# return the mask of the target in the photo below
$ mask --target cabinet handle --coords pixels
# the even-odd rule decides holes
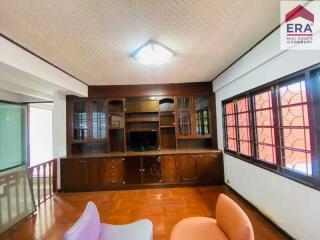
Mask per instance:
[[[124,182],[123,180],[122,184],[126,184],[125,180]]]
[[[194,181],[198,179],[198,177],[190,178],[182,177],[183,180],[188,181]]]
[[[122,161],[126,160],[124,159],[126,158],[122,158]]]

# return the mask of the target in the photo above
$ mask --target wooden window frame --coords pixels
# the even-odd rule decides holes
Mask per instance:
[[[318,190],[320,190],[320,105],[320,63],[312,66],[269,83],[263,85],[222,101],[223,117],[224,149],[225,153],[267,170],[295,181]],[[312,175],[308,175],[291,170],[283,166],[281,150],[284,146],[280,139],[282,128],[280,125],[281,121],[280,110],[280,100],[279,87],[291,84],[302,79],[305,80],[309,123],[312,171]],[[255,95],[261,92],[267,91],[271,89],[272,99],[273,126],[276,150],[275,157],[275,164],[273,164],[257,159],[257,151],[256,147],[257,135],[255,126],[254,103],[253,99]],[[251,140],[250,138],[251,146],[252,156],[245,156],[239,153],[239,131],[236,107],[236,104],[234,104],[236,132],[236,152],[227,149],[226,118],[225,108],[226,104],[236,101],[244,97],[248,97]],[[311,73],[319,70],[319,75],[316,77],[312,77]]]
[[[224,142],[224,146],[225,146],[224,150],[229,153],[237,155],[238,150],[237,137],[237,130],[236,123],[237,121],[235,111],[235,105],[234,100],[226,102],[223,106],[223,124]],[[227,118],[225,118],[229,115],[234,115],[235,126],[235,134],[236,134],[235,138],[231,138],[236,142],[236,151],[230,150],[232,149],[227,148],[228,144],[228,140],[229,138],[227,132],[227,127],[228,129],[227,122]],[[233,111],[235,113],[231,114],[227,114],[226,111],[226,105],[230,103],[232,103],[234,104],[233,107],[234,108]],[[232,127],[234,126],[230,126],[228,127]]]

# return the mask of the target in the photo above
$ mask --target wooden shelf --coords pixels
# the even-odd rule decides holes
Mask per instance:
[[[132,112],[126,112],[125,110],[125,114],[129,115],[133,114],[131,115],[138,114],[148,114],[146,113],[153,114],[151,113],[157,114],[160,112],[156,111],[146,111]]]
[[[173,111],[160,111],[160,116],[173,115],[175,115],[175,112]]]
[[[130,123],[128,124],[133,123],[157,123],[160,121],[158,120],[126,120],[126,123]]]
[[[124,114],[124,112],[108,112],[108,115],[119,115],[123,116]]]
[[[160,128],[175,128],[175,126],[173,125],[169,126],[160,126]]]
[[[182,140],[186,139],[184,140],[195,139],[211,139],[212,137],[208,135],[203,135],[205,136],[178,136],[177,138],[178,140]]]
[[[121,130],[125,128],[122,127],[108,127],[109,130]]]

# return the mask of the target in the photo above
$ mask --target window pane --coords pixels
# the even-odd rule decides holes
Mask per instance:
[[[287,128],[289,129],[283,129],[283,137],[284,147],[293,148],[303,149],[306,150],[310,150],[310,138],[309,129],[291,129]]]
[[[257,136],[257,140],[258,144],[265,144],[274,145],[274,129],[272,128],[268,128],[258,127],[256,130]]]
[[[285,167],[297,172],[299,172],[308,175],[312,175],[312,168],[311,159],[311,155],[310,153],[294,151],[292,150],[285,150],[284,152],[286,157],[285,162]]]
[[[270,145],[268,145],[258,144],[258,159],[272,164],[275,164],[275,157],[276,159],[275,152],[275,147]]]
[[[250,125],[249,120],[249,116],[248,112],[244,113],[239,113],[238,116],[238,126],[241,127],[248,127]]]
[[[227,124],[226,122],[227,126],[235,126],[235,115],[228,115],[226,116]]]
[[[247,97],[245,97],[240,99],[236,101],[237,119],[237,125],[239,133],[238,139],[239,141],[239,153],[240,153],[247,156],[251,156],[251,145],[250,140],[251,142],[250,129],[249,108],[249,102]]]
[[[26,106],[17,105],[13,104],[8,104],[0,101],[0,171],[20,165],[26,162],[26,154],[27,156],[26,147],[26,143],[27,139],[26,134]],[[2,191],[0,187],[0,193]]]
[[[281,155],[285,167],[297,172],[312,176],[311,159],[310,132],[307,101],[305,81],[304,80],[293,83],[280,86],[279,91],[280,103],[279,108],[281,123],[280,133],[283,145],[282,156]]]
[[[262,110],[256,111],[255,116],[256,114],[256,126],[260,127],[264,127],[268,126],[269,127],[273,127],[273,116],[272,109],[268,109],[266,110]]]
[[[235,151],[237,150],[236,147],[236,140],[234,139],[228,139],[228,143],[227,141],[228,145],[228,149],[230,150]]]
[[[248,98],[246,97],[244,98],[243,98],[237,101],[237,112],[239,113],[243,112],[247,112],[249,111],[248,106]]]
[[[251,156],[251,142],[245,141],[239,141],[240,149],[240,153],[247,156]]]
[[[303,105],[293,106],[284,107],[281,109],[282,113],[282,125],[285,126],[309,126],[308,111],[306,104],[301,104]]]
[[[239,130],[239,139],[242,140],[250,141],[250,129],[246,127],[240,127]]]
[[[257,159],[260,160],[265,161],[272,164],[276,164],[275,146],[274,125],[273,120],[272,99],[271,90],[270,90],[254,95],[254,111],[255,123],[256,143]]]
[[[229,115],[230,114],[234,114],[234,103],[232,102],[227,104],[226,105],[226,114]]]
[[[255,101],[255,108],[256,110],[260,109],[271,108],[272,106],[272,104],[271,91],[268,91],[255,95],[254,99]]]
[[[53,159],[52,124],[52,110],[47,108],[48,104],[38,104],[35,106],[30,106],[29,110],[29,134],[30,156],[30,165],[33,166]]]
[[[232,102],[225,104],[225,113],[224,117],[225,125],[225,137],[226,149],[228,149],[232,151],[236,151],[237,150],[236,139],[236,127],[235,112],[234,110],[235,106],[233,102]]]
[[[232,139],[236,139],[236,131],[235,127],[228,127],[227,130],[227,137]]]
[[[295,104],[297,103],[306,102],[307,100],[306,95],[306,91],[305,82],[303,81],[298,81],[300,82],[293,83],[289,85],[282,86],[280,89],[280,101],[282,106]]]

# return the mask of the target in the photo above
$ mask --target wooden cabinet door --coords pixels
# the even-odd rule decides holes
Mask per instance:
[[[211,135],[210,113],[211,115],[210,107],[211,109],[210,101],[210,97],[208,96],[195,96],[194,99],[194,115],[195,129],[195,133],[197,137],[210,137]]]
[[[202,154],[204,155],[199,155],[198,162],[198,175],[201,182],[211,183],[218,184],[223,184],[224,179],[223,174],[223,165],[222,160],[219,155],[220,154]]]
[[[133,101],[127,100],[129,101],[126,101],[125,111],[128,113],[143,112],[158,112],[159,110],[159,102],[154,100],[146,100],[142,101],[132,100]]]
[[[162,156],[161,159],[161,174],[162,182],[165,183],[176,183],[177,181],[177,167],[176,158],[173,156]]]
[[[85,183],[83,178],[84,172],[84,165],[83,160],[79,159],[62,159],[61,162],[61,182],[62,186],[61,186],[63,191],[78,191],[82,189]]]
[[[87,159],[89,160],[84,160],[85,172],[85,177],[84,175],[85,180],[85,184],[84,188],[88,190],[96,190],[102,187],[103,185],[103,167],[102,169],[103,163],[103,159]]]
[[[177,98],[176,111],[176,118],[175,122],[176,127],[176,131],[179,138],[187,138],[193,135],[193,127],[194,123],[193,118],[193,99],[190,95],[189,97],[179,97]]]
[[[90,101],[90,130],[91,140],[94,141],[105,141],[107,136],[107,112],[106,101],[104,100],[94,100]]]
[[[72,120],[72,138],[73,142],[85,142],[89,140],[90,139],[89,122],[89,117],[90,119],[89,112],[89,106],[88,101],[82,100],[78,100],[80,101],[73,101],[72,104],[72,116],[71,114]]]
[[[197,172],[198,164],[198,157],[195,155],[180,155],[179,157],[178,155],[179,161],[179,181],[182,182],[188,183],[189,182],[196,182],[199,180],[198,175],[198,170]]]

